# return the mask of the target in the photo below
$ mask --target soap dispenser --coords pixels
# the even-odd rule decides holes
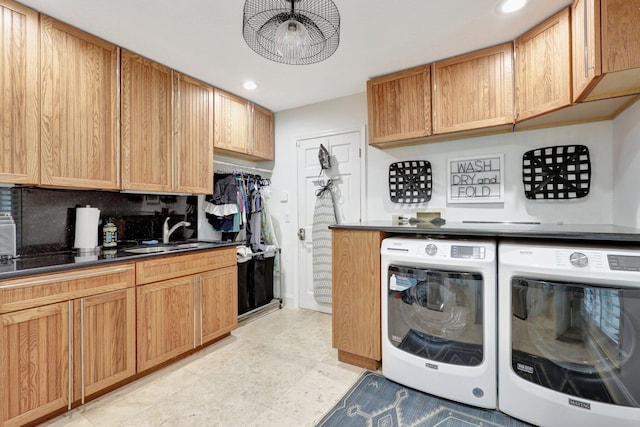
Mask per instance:
[[[117,231],[117,227],[113,223],[111,217],[107,223],[103,225],[103,248],[112,248],[117,246],[117,238],[118,240]]]

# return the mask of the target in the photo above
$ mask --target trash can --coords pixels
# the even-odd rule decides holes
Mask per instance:
[[[273,284],[273,277],[275,252],[267,252],[267,253],[256,255],[253,260],[253,265],[254,275],[253,275],[255,294],[255,300],[256,308],[270,303],[274,297]]]
[[[244,314],[255,307],[253,292],[254,287],[253,280],[253,260],[251,256],[246,257],[238,256],[237,258],[238,280],[238,315]]]

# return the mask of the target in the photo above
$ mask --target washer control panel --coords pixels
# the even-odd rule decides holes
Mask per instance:
[[[451,257],[454,258],[477,259],[485,259],[485,247],[477,246],[472,246],[452,245],[451,250]]]
[[[630,271],[640,271],[640,256],[614,255],[607,255],[609,266],[611,270]]]

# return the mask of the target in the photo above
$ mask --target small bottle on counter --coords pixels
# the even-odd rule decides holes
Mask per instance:
[[[103,248],[112,248],[117,246],[117,238],[118,240],[117,231],[117,227],[113,224],[112,219],[109,219],[107,223],[103,225]]]

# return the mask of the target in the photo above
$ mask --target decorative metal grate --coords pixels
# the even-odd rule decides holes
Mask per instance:
[[[585,197],[589,193],[591,176],[591,169],[589,151],[585,145],[568,145],[547,147],[529,151],[523,154],[523,179],[525,195],[528,199],[572,199]]]
[[[389,188],[391,201],[394,203],[422,203],[430,200],[432,193],[432,173],[430,161],[416,160],[392,163],[389,167]]]

